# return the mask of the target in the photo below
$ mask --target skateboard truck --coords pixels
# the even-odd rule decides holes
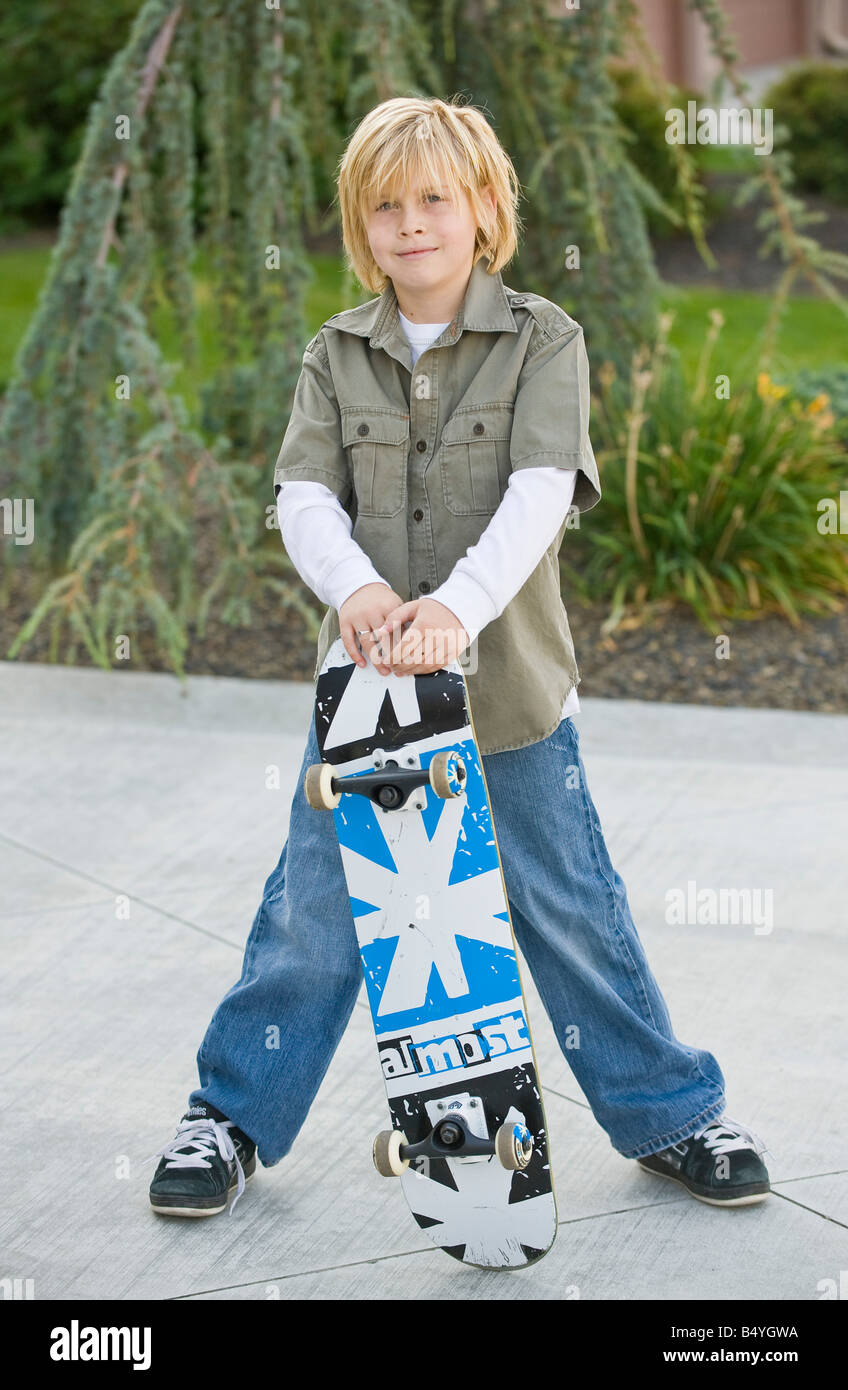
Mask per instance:
[[[401,1130],[383,1131],[376,1136],[373,1147],[373,1161],[381,1176],[400,1176],[413,1160],[420,1158],[448,1158],[460,1162],[479,1162],[495,1156],[503,1167],[513,1171],[526,1168],[533,1153],[533,1137],[525,1125],[507,1121],[490,1137],[481,1098],[464,1093],[441,1101],[428,1102],[426,1107],[432,1126],[429,1133],[417,1143],[410,1144]]]
[[[423,810],[426,803],[424,795],[419,792],[411,801],[412,793],[428,785],[439,799],[458,797],[464,792],[467,773],[463,760],[455,750],[440,751],[433,756],[427,768],[421,768],[417,753],[405,753],[400,764],[396,758],[387,756],[385,749],[374,750],[375,771],[340,777],[331,763],[316,764],[308,768],[304,781],[304,790],[308,804],[317,810],[334,809],[339,803],[342,793],[365,795],[383,811],[410,809]]]
[[[495,1153],[495,1141],[491,1137],[481,1138],[471,1132],[466,1121],[461,1114],[447,1116],[437,1122],[425,1139],[416,1144],[400,1146],[400,1157],[411,1160],[420,1156],[437,1157],[451,1157],[462,1159],[489,1157]]]

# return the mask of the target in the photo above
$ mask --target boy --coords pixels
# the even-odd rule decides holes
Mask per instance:
[[[713,1054],[679,1043],[632,921],[623,883],[611,864],[586,783],[574,719],[579,676],[560,590],[557,557],[571,505],[586,511],[600,499],[598,473],[588,436],[589,378],[582,328],[543,297],[506,290],[499,272],[517,249],[517,181],[512,165],[480,111],[435,100],[398,98],[380,104],[357,126],[339,168],[339,193],[345,249],[358,279],[380,297],[328,320],[307,348],[274,478],[283,540],[300,574],[328,606],[319,637],[315,674],[339,634],[353,660],[404,675],[426,674],[470,649],[467,682],[497,830],[514,930],[566,1058],[615,1149],[704,1201],[728,1207],[762,1201],[770,1191],[759,1138],[724,1114],[724,1079]],[[160,1214],[202,1216],[222,1211],[234,1187],[237,1201],[257,1161],[272,1167],[289,1151],[350,1017],[363,977],[332,818],[308,808],[303,791],[304,769],[320,759],[311,720],[286,843],[269,879],[246,946],[242,975],[218,1006],[197,1055],[200,1082],[173,1139],[165,1146],[149,1192]],[[264,1047],[269,1023],[279,1025],[280,1049]],[[580,1047],[566,1049],[567,1031],[577,1027]]]

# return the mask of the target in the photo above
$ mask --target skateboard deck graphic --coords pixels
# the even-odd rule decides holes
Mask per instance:
[[[334,816],[394,1132],[377,1138],[394,1151],[394,1167],[417,1224],[434,1244],[461,1261],[484,1267],[519,1267],[536,1261],[550,1248],[556,1233],[556,1211],[547,1146],[547,1129],[482,763],[474,736],[464,678],[458,661],[426,676],[381,676],[372,666],[356,667],[339,638],[328,652],[317,681],[315,723],[323,765],[321,772]],[[428,773],[402,805],[389,808],[366,795],[338,789],[337,780],[379,773],[391,779],[393,766]],[[462,762],[450,768],[451,791],[433,775],[453,751]],[[427,1152],[404,1156],[415,1145]]]

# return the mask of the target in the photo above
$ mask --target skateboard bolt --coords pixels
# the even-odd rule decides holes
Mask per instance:
[[[440,1138],[442,1143],[448,1147],[455,1147],[461,1143],[463,1137],[461,1129],[454,1123],[448,1121],[443,1124],[440,1131]]]

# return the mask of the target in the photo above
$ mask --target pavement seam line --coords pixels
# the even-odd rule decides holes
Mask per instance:
[[[162,907],[150,902],[127,890],[118,890],[110,883],[41,851],[16,840],[0,832],[0,840],[22,851],[51,864],[65,872],[89,882],[116,896],[123,896],[157,914],[185,926],[218,942],[240,951],[244,951],[244,945],[230,940],[177,915]]]
[[[819,1217],[819,1218],[829,1222],[843,1229],[848,1229],[848,1223],[847,1223],[807,1205],[772,1187],[771,1191],[773,1195],[780,1197],[791,1204]],[[797,1178],[795,1181],[802,1180]]]
[[[229,1285],[195,1291],[191,1294],[177,1295],[162,1301],[182,1301],[197,1298],[205,1295],[249,1288],[264,1284],[334,1272],[340,1272],[367,1265],[375,1265],[392,1260],[439,1253],[438,1247],[430,1246],[417,1249],[376,1256],[331,1266],[314,1269],[294,1271],[290,1273]],[[593,1213],[569,1219],[558,1219],[557,1228],[612,1216],[669,1205],[673,1205],[685,1201],[684,1197],[673,1197],[663,1200],[606,1212]]]

